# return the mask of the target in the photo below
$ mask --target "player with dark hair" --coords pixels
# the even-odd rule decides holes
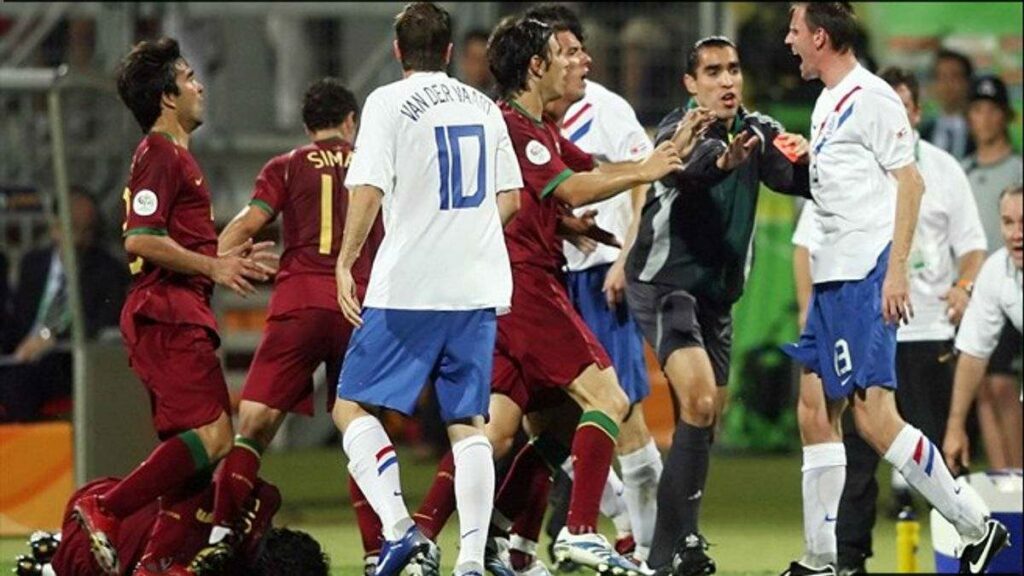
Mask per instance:
[[[655,142],[694,138],[686,170],[662,179],[647,193],[636,239],[626,264],[628,302],[669,381],[675,409],[676,427],[658,490],[657,516],[649,560],[652,568],[669,567],[676,575],[713,573],[715,562],[705,553],[708,544],[699,530],[699,509],[704,496],[715,424],[721,415],[726,399],[732,339],[732,306],[742,294],[749,263],[760,184],[789,195],[808,195],[804,139],[789,133],[774,119],[742,107],[743,74],[735,44],[724,36],[710,36],[696,42],[686,56],[687,69],[682,79],[689,101],[669,113],[659,124]]]
[[[596,532],[599,506],[619,430],[629,405],[606,352],[572,306],[560,270],[564,261],[558,229],[561,216],[569,209],[600,201],[679,169],[681,162],[672,144],[665,143],[643,161],[602,165],[595,171],[594,159],[560,134],[557,125],[544,117],[545,105],[565,95],[568,69],[581,65],[576,54],[571,57],[554,36],[554,28],[533,18],[508,18],[498,25],[490,39],[489,58],[503,98],[500,105],[523,173],[526,190],[520,213],[506,229],[514,281],[511,312],[500,318],[492,385],[490,434],[496,445],[509,443],[524,415],[543,409],[558,411],[559,400],[551,401],[552,393],[564,392],[583,409],[571,448],[575,478],[567,520],[553,547],[557,557],[595,568],[635,573],[640,569],[614,551],[606,539]],[[564,460],[544,451],[545,443],[533,441],[518,454],[497,496],[493,524],[496,535],[506,534],[535,482],[547,481],[551,463],[557,466]]]
[[[259,471],[262,456],[289,411],[312,416],[313,373],[321,363],[326,366],[328,382],[336,381],[341,365],[341,351],[346,348],[352,330],[337,307],[334,265],[342,240],[342,229],[348,205],[348,190],[343,186],[357,127],[358,107],[354,95],[333,77],[312,82],[303,98],[302,117],[311,142],[267,161],[256,180],[252,200],[225,228],[219,238],[219,251],[229,251],[259,233],[280,214],[282,219],[283,252],[262,340],[256,351],[240,396],[238,434],[224,464],[223,480],[218,484],[209,546],[200,553],[191,567],[197,572],[216,572],[216,566],[229,560],[239,517]],[[373,259],[383,233],[382,223],[378,219],[353,270],[361,296],[365,289]],[[334,394],[328,394],[327,411],[333,407]]]
[[[494,90],[494,79],[489,69],[487,58],[487,45],[489,37],[489,31],[484,29],[472,29],[464,35],[459,47],[459,68],[461,79],[469,85],[492,97]]]
[[[162,509],[155,503],[149,504],[124,519],[117,538],[113,544],[123,565],[116,574],[127,576],[190,576],[197,574],[185,566],[205,544],[210,530],[215,488],[221,480],[217,481]],[[216,574],[244,576],[326,576],[329,572],[329,559],[315,540],[306,533],[271,527],[272,518],[280,508],[281,500],[278,488],[257,478],[251,495],[242,510],[243,520],[236,558]],[[74,493],[67,506],[57,549],[50,562],[51,569],[59,576],[90,576],[96,573],[97,565],[91,551],[90,536],[77,522],[74,510],[75,504],[92,495],[103,494],[119,481],[115,478],[104,478],[87,484]],[[158,561],[146,558],[147,540],[159,521],[168,535],[169,553]]]
[[[891,86],[859,65],[846,35],[856,22],[850,3],[793,3],[786,43],[800,60],[801,75],[805,80],[820,79],[825,85],[812,114],[810,159],[811,189],[822,237],[810,250],[813,287],[806,324],[797,343],[785,346],[784,351],[821,379],[801,378],[798,414],[804,458],[802,473],[805,556],[791,563],[785,575],[834,574],[837,555],[835,526],[846,473],[846,454],[841,437],[840,418],[849,401],[859,434],[953,525],[962,538],[961,572],[981,573],[1008,542],[1008,530],[998,521],[984,518],[984,510],[961,493],[935,445],[920,430],[904,421],[896,407],[896,331],[912,317],[908,263],[924,187],[915,159],[914,134],[902,101]]]
[[[383,407],[411,414],[424,384],[431,380],[452,447],[452,475],[460,528],[459,551],[454,574],[482,574],[488,522],[493,499],[494,473],[491,445],[484,432],[498,310],[508,307],[512,289],[507,250],[500,230],[517,212],[522,178],[501,112],[487,96],[445,74],[452,50],[450,15],[435,3],[410,2],[396,18],[395,58],[403,64],[403,79],[375,89],[366,99],[354,158],[345,180],[352,193],[336,270],[338,302],[347,320],[360,328],[352,336],[338,382],[338,399],[331,414],[342,435],[350,473],[380,519],[385,539],[376,573],[383,576],[395,575],[411,562],[427,573],[437,572],[437,548],[412,521],[402,494],[398,457],[376,413]],[[387,228],[362,302],[357,293],[352,267],[381,207]]]
[[[214,284],[221,284],[244,296],[254,292],[250,280],[267,280],[277,257],[265,251],[272,243],[253,244],[251,238],[230,251],[218,254],[210,193],[204,176],[188,150],[190,134],[203,123],[204,89],[183,57],[175,40],[166,38],[138,43],[120,65],[117,85],[120,97],[134,115],[146,135],[135,151],[125,192],[124,245],[133,279],[120,319],[130,364],[150,393],[154,423],[161,442],[142,465],[124,479],[78,500],[73,512],[88,532],[98,564],[106,574],[116,574],[122,569],[115,546],[120,521],[159,498],[162,506],[172,507],[189,482],[206,482],[213,465],[230,450],[232,433],[228,392],[216,350],[220,342],[210,300]],[[156,550],[163,549],[163,532],[159,524],[150,543]]]

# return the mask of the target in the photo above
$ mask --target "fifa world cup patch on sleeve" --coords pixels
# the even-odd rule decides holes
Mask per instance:
[[[551,158],[551,154],[547,147],[537,140],[531,140],[527,145],[525,150],[527,157],[532,164],[540,166],[548,163]]]
[[[132,206],[134,213],[139,216],[149,216],[154,214],[158,208],[158,197],[154,192],[148,189],[144,189],[137,192],[133,197]]]

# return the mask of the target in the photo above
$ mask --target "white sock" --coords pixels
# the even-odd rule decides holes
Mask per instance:
[[[652,439],[642,448],[628,454],[620,455],[619,459],[624,487],[623,499],[629,512],[636,549],[634,555],[642,560],[646,560],[652,543],[657,512],[657,489],[663,467],[660,453]]]
[[[936,510],[955,526],[961,537],[969,541],[976,540],[984,535],[985,525],[984,511],[978,508],[967,498],[959,494],[959,488],[945,465],[941,451],[919,430],[907,423],[899,433],[884,455],[885,459],[898,469],[907,482],[923,495]]]
[[[613,469],[609,467],[609,472],[600,501],[600,512],[611,520],[616,529],[617,538],[623,537],[632,531],[628,510],[622,497],[624,490],[624,485],[622,481]]]
[[[844,445],[840,442],[831,442],[803,446],[802,486],[805,544],[805,554],[803,561],[807,566],[820,567],[837,561],[836,519],[845,482],[846,470],[846,457]]]
[[[529,556],[536,558],[538,543],[516,534],[510,534],[510,550],[517,551]]]
[[[391,542],[400,538],[412,523],[402,495],[398,460],[391,442],[380,422],[375,417],[367,415],[353,420],[343,435],[343,448],[349,459],[348,469],[378,516],[381,520],[384,537]]]
[[[224,526],[215,525],[211,529],[208,541],[209,544],[216,544],[233,534],[233,531],[229,528]]]
[[[492,447],[486,437],[481,434],[458,441],[452,445],[455,469],[454,485],[459,519],[460,548],[456,566],[461,566],[468,563],[476,563],[483,567],[484,554],[494,498],[495,478]]]

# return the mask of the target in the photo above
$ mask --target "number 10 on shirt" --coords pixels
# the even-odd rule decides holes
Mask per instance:
[[[477,207],[482,203],[486,193],[486,161],[484,127],[479,124],[466,125],[440,126],[434,128],[435,140],[438,150],[438,160],[440,172],[440,207],[441,211]],[[476,188],[472,195],[464,195],[462,161],[464,151],[470,160],[474,142],[477,153]]]

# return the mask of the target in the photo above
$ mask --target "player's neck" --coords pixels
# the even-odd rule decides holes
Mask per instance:
[[[999,138],[986,142],[979,142],[977,148],[976,155],[978,163],[982,165],[991,165],[999,162],[1012,153],[1012,148],[1008,140],[1004,138]]]
[[[556,124],[560,126],[565,117],[566,113],[573,103],[566,98],[563,98],[550,102],[546,105],[544,110],[546,114],[550,119],[554,120]]]
[[[858,63],[854,54],[851,50],[841,54],[836,54],[835,57],[824,63],[821,68],[820,78],[828,89],[833,89],[857,67]]]
[[[517,106],[530,115],[531,119],[539,122],[543,115],[545,108],[543,98],[538,90],[527,90],[520,93],[512,100]]]
[[[166,135],[172,139],[175,144],[187,149],[189,148],[189,139],[190,133],[176,120],[165,115],[161,115],[150,129],[150,133],[161,133]]]
[[[315,142],[318,141],[336,138],[347,139],[340,129],[334,128],[326,129],[313,131],[310,135],[311,140]]]

